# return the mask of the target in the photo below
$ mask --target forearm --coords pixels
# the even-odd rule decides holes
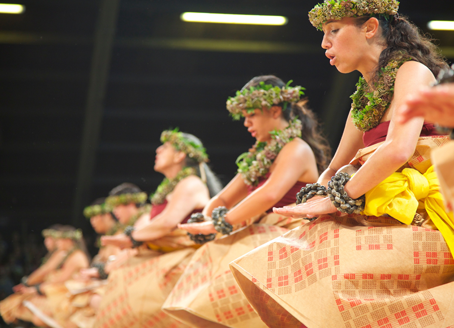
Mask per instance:
[[[332,176],[333,176],[336,174],[336,170],[332,169],[333,168],[328,167],[320,176],[317,182],[326,187],[327,187],[328,182],[331,180]]]
[[[34,285],[41,283],[42,283],[47,273],[45,270],[41,270],[39,269],[30,274],[30,275],[27,279],[27,284],[31,286]]]
[[[224,206],[228,208],[228,206],[224,200],[220,197],[218,196],[214,196],[216,197],[211,198],[207,205],[205,207],[202,213],[206,216],[211,216],[212,211],[216,208],[219,207]]]
[[[251,218],[261,214],[265,212],[276,204],[283,195],[280,197],[277,193],[272,191],[267,188],[262,187],[261,189],[256,191],[241,202],[230,211],[227,213],[226,221],[233,225],[240,224],[246,221]]]
[[[167,235],[170,234],[173,229],[171,228],[172,227],[155,224],[154,225],[152,221],[151,223],[144,227],[140,229],[133,231],[132,236],[135,240],[140,241],[150,241],[158,239]]]
[[[408,159],[403,158],[395,155],[399,153],[399,150],[394,147],[389,143],[387,143],[379,147],[375,152],[357,172],[350,181],[346,184],[344,189],[350,197],[355,199],[363,195],[398,170],[401,166],[405,164]]]

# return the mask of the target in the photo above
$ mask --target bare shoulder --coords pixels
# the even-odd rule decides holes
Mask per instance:
[[[70,263],[81,264],[81,265],[87,262],[88,262],[87,255],[81,250],[77,250],[72,254],[71,254],[69,258],[66,260]]]
[[[205,190],[206,186],[203,182],[198,176],[192,175],[181,180],[176,186],[174,192],[189,191],[193,192],[197,190]]]
[[[313,153],[311,148],[305,141],[300,138],[295,138],[284,146],[279,154],[278,158],[281,157],[288,159],[291,158],[296,159],[300,159],[307,158],[307,156],[313,156]]]
[[[435,81],[435,76],[428,67],[423,64],[419,62],[413,61],[408,61],[401,66],[398,71],[396,77],[396,89],[399,85],[404,84],[418,85],[417,84],[426,86]]]

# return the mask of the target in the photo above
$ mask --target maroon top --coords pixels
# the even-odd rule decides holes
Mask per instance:
[[[301,189],[302,188],[306,186],[306,183],[304,182],[297,181],[293,187],[289,189],[287,193],[275,204],[269,209],[265,212],[269,213],[273,212],[272,208],[275,207],[282,207],[296,202],[296,195]],[[270,175],[270,173],[268,173],[265,177],[260,179],[258,185],[253,187],[251,186],[248,187],[248,194],[250,194],[259,188],[264,185],[264,184],[268,179]]]
[[[165,200],[164,201],[162,204],[154,205],[152,207],[150,214],[150,221],[156,217],[158,215],[163,212],[166,207],[169,201]],[[181,223],[182,224],[187,223],[187,222],[190,218],[192,214],[198,213],[202,211],[204,209],[196,209],[188,215]]]
[[[363,142],[366,148],[373,145],[386,140],[387,135],[390,123],[390,121],[387,121],[380,124],[374,128],[369,130],[363,134]],[[422,137],[433,136],[439,135],[438,134],[434,125],[428,123],[423,125],[420,136]]]

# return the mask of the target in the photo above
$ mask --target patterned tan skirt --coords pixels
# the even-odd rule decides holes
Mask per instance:
[[[181,321],[193,327],[266,327],[240,290],[231,273],[228,265],[231,261],[261,245],[287,232],[289,227],[294,227],[301,224],[301,220],[295,220],[273,214],[269,214],[262,217],[258,224],[253,224],[225,237],[206,244],[196,251],[191,261],[163,306],[164,311]]]
[[[164,254],[149,250],[141,250],[139,255],[133,257],[121,268],[113,271],[109,276],[106,290],[96,315],[96,319],[93,327],[100,328],[137,328],[147,327],[172,328],[187,327],[162,311],[161,308],[165,300],[183,272],[194,252],[193,247]]]
[[[403,225],[391,218],[374,218],[370,217],[325,215],[310,223],[305,224],[233,261],[230,266],[234,276],[242,291],[261,318],[269,327],[352,328],[393,328],[397,327],[414,328],[427,327],[454,328],[454,260],[440,232],[429,228]]]

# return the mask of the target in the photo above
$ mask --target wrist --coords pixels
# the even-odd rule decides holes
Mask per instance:
[[[350,175],[344,172],[336,174],[331,180],[328,184],[328,188],[327,193],[334,206],[341,212],[349,214],[360,214],[364,208],[365,204],[365,195],[360,196],[356,198],[351,197],[344,188],[350,179]]]
[[[132,245],[132,248],[136,248],[141,246],[143,243],[143,242],[135,240],[132,235],[135,229],[133,226],[127,226],[124,232],[126,236],[128,236],[131,241]]]
[[[344,190],[350,198],[355,199],[356,199],[362,196],[361,194],[357,194],[357,193],[354,187],[352,188],[351,180],[344,185]]]
[[[219,207],[215,209],[214,209],[212,213],[212,217],[214,226],[216,230],[217,231],[223,234],[229,235],[233,230],[233,227],[230,223],[226,221],[226,215],[228,211],[229,210],[225,207]]]

